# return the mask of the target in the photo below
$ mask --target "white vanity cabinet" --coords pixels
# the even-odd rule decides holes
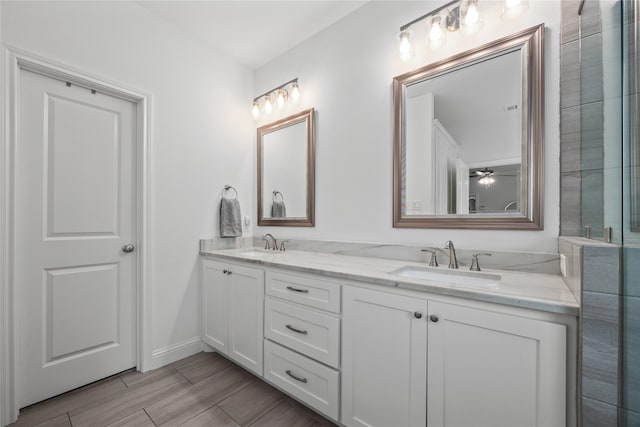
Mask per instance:
[[[566,325],[474,308],[469,306],[429,301],[427,371],[427,425],[431,427],[477,426],[498,427],[527,426],[552,427],[564,427],[566,423]]]
[[[234,264],[205,259],[202,263],[202,340],[217,350],[258,375],[262,375],[263,369],[263,330],[264,300],[264,270],[251,268]]]
[[[536,426],[544,427],[565,426],[566,402],[566,325],[526,317],[528,310],[510,310],[508,314],[476,307],[472,301],[461,300],[462,304],[432,301],[427,293],[423,298],[346,286],[343,292],[342,423],[348,426],[427,426],[432,427],[485,426],[489,427]]]
[[[342,423],[348,426],[426,426],[427,380],[427,323],[425,319],[427,314],[427,300],[372,290],[345,286],[343,292],[342,401]]]
[[[334,280],[303,274],[268,270],[266,274],[266,285],[264,343],[265,354],[264,378],[330,418],[339,421],[340,316],[340,304],[341,284]]]

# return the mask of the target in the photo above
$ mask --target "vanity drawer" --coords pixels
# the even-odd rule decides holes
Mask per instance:
[[[337,371],[296,353],[270,341],[264,340],[264,375],[266,379],[298,399],[333,419],[338,420],[339,375]]]
[[[266,283],[266,293],[269,295],[317,308],[329,311],[336,313],[340,313],[340,299],[341,285],[334,281],[319,279],[312,277],[271,271],[267,271],[265,279]]]
[[[298,305],[290,304],[266,297],[265,302],[265,337],[269,339],[335,368],[339,367],[340,345],[340,319],[334,315],[326,314]]]

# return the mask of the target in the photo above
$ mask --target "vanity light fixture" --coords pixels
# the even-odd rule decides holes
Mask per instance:
[[[273,111],[274,103],[276,104],[278,108],[283,108],[290,99],[294,102],[297,102],[300,97],[300,92],[298,78],[295,78],[254,98],[252,106],[252,116],[257,120],[263,111],[265,115],[269,115]]]
[[[454,0],[400,27],[400,31],[397,36],[399,57],[404,61],[411,59],[414,54],[411,37],[413,32],[409,28],[422,21],[427,21],[425,44],[432,49],[437,49],[446,43],[446,32],[456,32],[460,30],[463,34],[474,34],[482,27],[483,23],[478,5],[480,0]],[[503,14],[510,16],[515,16],[528,6],[528,0],[504,0]]]

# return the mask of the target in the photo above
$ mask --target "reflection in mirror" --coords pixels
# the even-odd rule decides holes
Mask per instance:
[[[394,227],[454,228],[516,228],[541,229],[540,189],[542,141],[542,38],[543,26],[539,26],[454,57],[394,78]]]
[[[258,128],[258,225],[313,226],[314,150],[313,123],[313,109],[311,109],[268,125]]]

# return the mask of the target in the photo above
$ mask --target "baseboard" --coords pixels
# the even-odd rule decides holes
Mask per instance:
[[[217,350],[212,347],[208,344],[203,341],[201,341],[201,351],[206,352],[217,352]]]
[[[154,350],[152,353],[151,369],[156,369],[178,360],[203,351],[202,350],[200,337],[195,337],[163,348]]]

